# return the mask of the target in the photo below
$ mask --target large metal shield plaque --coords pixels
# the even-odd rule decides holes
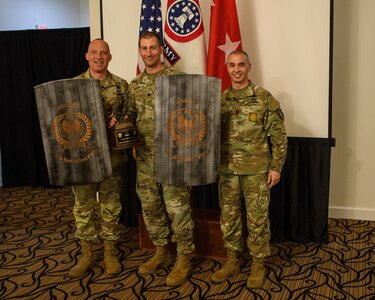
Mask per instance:
[[[45,83],[34,87],[41,130],[49,177],[50,183],[56,185],[70,185],[99,182],[112,175],[112,171],[109,152],[102,100],[100,92],[100,81],[93,79],[64,79]]]
[[[220,121],[221,99],[221,80],[216,78],[202,75],[180,74],[157,77],[155,81],[155,144],[154,175],[157,182],[165,184],[194,186],[217,182],[219,178],[220,154]]]

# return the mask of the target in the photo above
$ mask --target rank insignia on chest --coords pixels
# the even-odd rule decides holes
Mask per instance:
[[[257,113],[249,113],[249,121],[254,122],[258,121],[257,120]]]

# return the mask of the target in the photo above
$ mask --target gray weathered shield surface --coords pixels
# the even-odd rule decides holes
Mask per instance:
[[[44,148],[50,183],[56,185],[70,185],[99,182],[112,175],[111,165],[100,89],[100,81],[92,79],[64,79],[45,83],[34,87],[39,118]]]
[[[154,174],[156,182],[167,184],[194,186],[217,182],[219,178],[220,154],[220,130],[221,80],[216,78],[202,75],[186,74],[173,75],[157,77],[155,81],[155,145]]]

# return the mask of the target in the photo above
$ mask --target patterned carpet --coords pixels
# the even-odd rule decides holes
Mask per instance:
[[[73,279],[68,276],[69,269],[74,265],[76,255],[80,250],[79,243],[74,237],[75,229],[72,212],[74,200],[69,188],[49,189],[24,187],[26,188],[3,188],[0,193],[0,299],[124,299],[128,300],[137,299],[270,299],[274,300],[297,299],[375,299],[375,222],[334,219],[329,219],[329,242],[325,244],[310,243],[304,244],[291,242],[272,245],[272,255],[267,260],[267,278],[263,288],[251,290],[246,287],[246,280],[250,270],[251,261],[246,253],[241,254],[241,273],[220,284],[210,283],[210,276],[219,268],[223,262],[195,256],[192,261],[193,271],[188,281],[179,287],[173,288],[165,285],[165,279],[172,266],[162,269],[155,275],[140,276],[137,272],[138,265],[152,256],[152,252],[140,249],[138,243],[138,229],[122,228],[119,246],[123,270],[118,276],[107,276],[103,268],[103,249],[100,240],[95,243],[96,267],[83,278]]]

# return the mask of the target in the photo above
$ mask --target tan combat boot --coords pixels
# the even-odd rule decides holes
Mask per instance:
[[[153,273],[160,267],[163,266],[168,266],[172,261],[170,254],[166,246],[162,247],[156,247],[156,250],[154,256],[148,261],[142,264],[138,269],[139,273],[145,275]]]
[[[121,265],[116,254],[117,250],[116,251],[115,241],[112,241],[104,240],[104,263],[106,272],[110,275],[117,274],[121,272]]]
[[[237,253],[236,251],[230,250],[228,248],[227,253],[227,259],[225,263],[220,270],[217,271],[212,275],[211,280],[215,282],[222,282],[226,280],[231,276],[239,273],[240,271],[240,267],[238,258]]]
[[[263,260],[262,258],[254,258],[251,269],[251,272],[247,280],[247,287],[250,288],[259,288],[263,285],[265,277],[265,269],[264,265]]]
[[[173,269],[166,279],[166,284],[170,286],[176,286],[181,284],[186,280],[189,275],[191,271],[190,256],[190,254],[178,254],[175,265],[174,265]]]
[[[92,241],[85,240],[81,240],[82,254],[81,258],[79,259],[77,264],[70,270],[69,275],[71,277],[81,277],[88,272],[89,269],[93,268],[94,264],[93,249]]]

